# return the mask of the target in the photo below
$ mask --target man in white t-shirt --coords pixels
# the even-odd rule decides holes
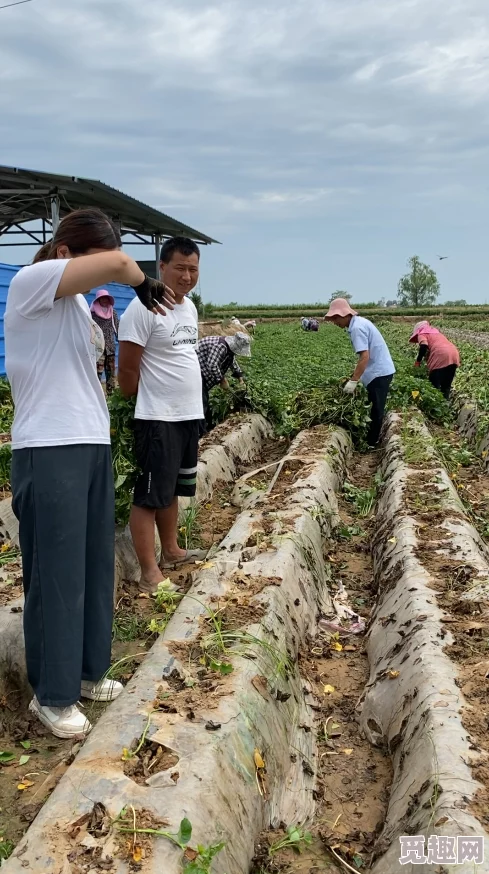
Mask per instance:
[[[188,238],[176,237],[167,241],[161,249],[160,268],[161,280],[175,292],[175,307],[164,318],[149,311],[137,298],[132,301],[121,318],[119,330],[119,386],[126,397],[137,395],[134,429],[136,457],[141,473],[136,483],[130,521],[131,533],[141,569],[141,591],[154,592],[165,576],[162,570],[204,558],[204,550],[183,550],[177,544],[178,496],[194,497],[196,489],[199,423],[203,419],[202,384],[200,368],[195,349],[198,337],[198,317],[195,305],[186,297],[198,282],[200,253],[196,244]],[[161,568],[156,562],[154,532],[155,521],[160,536],[162,551]]]

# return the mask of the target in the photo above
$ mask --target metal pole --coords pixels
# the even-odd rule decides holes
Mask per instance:
[[[60,203],[59,198],[57,194],[51,196],[51,221],[52,225],[53,237],[55,235],[59,225],[60,219]]]
[[[160,258],[161,242],[161,238],[159,234],[155,234],[154,238],[155,246],[155,275],[156,279],[160,279]]]

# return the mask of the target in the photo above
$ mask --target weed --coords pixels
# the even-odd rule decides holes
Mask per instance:
[[[138,744],[135,750],[133,751],[126,748],[123,749],[122,758],[124,762],[136,756],[139,752],[143,746],[146,740],[147,735],[149,731],[151,723],[151,718],[154,712],[153,710],[148,713],[147,721],[140,739]]]
[[[197,548],[200,544],[200,528],[198,522],[200,510],[197,504],[192,503],[184,511],[180,518],[180,523],[178,531],[178,544],[180,548],[185,549]]]
[[[217,844],[207,846],[197,845],[197,851],[191,851],[187,850],[187,857],[196,852],[195,858],[188,858],[184,860],[184,871],[188,874],[211,874],[212,861],[222,850],[225,846],[225,842],[221,842]]]
[[[427,441],[425,435],[420,433],[419,427],[416,427],[418,420],[412,419],[404,425],[401,431],[401,436],[404,458],[407,464],[421,464],[426,463],[433,458],[433,448],[430,441]]]
[[[5,543],[0,549],[0,566],[4,566],[15,562],[20,561],[21,554],[19,549],[10,543]]]
[[[312,836],[310,832],[304,830],[298,826],[288,826],[286,836],[272,844],[269,850],[269,854],[271,857],[282,850],[289,848],[293,849],[293,851],[299,854],[304,846],[309,846],[312,842]]]
[[[215,656],[220,654],[227,655],[234,654],[246,658],[254,657],[255,652],[261,653],[267,662],[271,661],[275,676],[286,677],[290,668],[289,658],[276,647],[248,632],[240,630],[223,630],[221,625],[219,630],[204,637],[201,644],[204,651],[204,657],[208,663],[213,661],[219,666],[219,662],[215,660]],[[222,673],[222,667],[217,669]]]
[[[103,679],[108,679],[116,681],[127,679],[134,673],[139,665],[139,660],[145,655],[143,650],[140,655],[131,655],[121,658],[111,665]]]
[[[344,483],[343,490],[344,495],[347,501],[353,504],[357,515],[363,518],[368,517],[373,508],[381,482],[380,474],[377,473],[371,488],[360,488],[347,481]]]
[[[339,524],[334,530],[334,537],[339,540],[350,541],[353,537],[361,535],[364,533],[361,527],[357,525],[349,525]]]
[[[10,488],[10,477],[12,456],[12,452],[10,444],[4,444],[0,446],[0,489],[6,490]]]
[[[11,855],[15,847],[14,843],[8,839],[3,836],[5,835],[0,835],[0,867],[2,867],[3,863],[7,861]]]
[[[137,640],[144,637],[147,632],[147,620],[143,617],[128,613],[123,613],[114,615],[113,630],[113,641],[124,641],[124,642]]]
[[[192,824],[186,817],[181,821],[178,833],[174,834],[165,830],[152,828],[137,828],[137,815],[135,809],[131,807],[132,815],[128,813],[127,807],[123,809],[113,824],[117,831],[133,835],[135,839],[137,835],[147,835],[155,837],[163,837],[179,848],[184,853],[182,863],[184,871],[188,874],[211,874],[212,861],[222,850],[225,845],[224,841],[214,845],[198,845],[195,850],[189,846],[192,835]]]

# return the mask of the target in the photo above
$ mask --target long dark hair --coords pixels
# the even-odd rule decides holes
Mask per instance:
[[[72,255],[81,255],[93,248],[110,251],[121,247],[122,243],[120,232],[109,218],[99,208],[88,208],[73,211],[62,219],[52,240],[42,246],[35,256],[33,263],[56,258],[57,249],[61,246],[67,246]]]

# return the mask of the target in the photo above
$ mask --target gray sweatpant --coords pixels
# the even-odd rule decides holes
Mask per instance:
[[[110,665],[113,609],[114,563],[114,492],[110,445],[75,445],[14,450],[12,461],[13,510],[19,521],[25,598],[24,629],[28,678],[40,704],[63,707],[76,703],[80,696],[81,679],[96,682],[103,677]]]

